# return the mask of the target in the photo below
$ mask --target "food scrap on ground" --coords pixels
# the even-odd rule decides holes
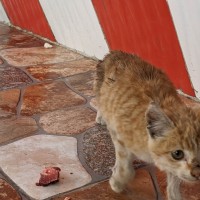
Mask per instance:
[[[59,181],[59,174],[61,170],[59,167],[45,167],[45,169],[40,173],[40,177],[39,182],[36,183],[37,186],[46,186],[50,184],[55,183]]]

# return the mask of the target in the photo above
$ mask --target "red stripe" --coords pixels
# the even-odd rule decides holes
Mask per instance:
[[[135,53],[156,66],[163,69],[169,76],[177,88],[181,88],[184,92],[190,95],[195,95],[188,75],[183,57],[176,33],[166,0],[153,0],[149,1],[145,0],[128,0],[124,1],[118,0],[93,0],[93,4],[94,6],[108,43],[112,50],[121,50],[132,53]]]
[[[11,22],[15,25],[32,32],[54,41],[55,41],[55,38],[53,34],[46,18],[44,14],[40,4],[38,0],[2,0],[3,5]]]

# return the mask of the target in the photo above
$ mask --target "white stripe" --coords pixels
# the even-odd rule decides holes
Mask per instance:
[[[1,1],[0,2],[0,21],[4,22],[9,23],[9,20],[3,7]]]
[[[101,59],[109,50],[99,23],[94,9],[92,4],[90,0],[39,0],[42,7],[56,39],[60,43],[66,46],[84,53],[89,56],[93,56]]]
[[[196,94],[197,97],[200,98],[200,0],[168,0],[169,7],[171,12],[179,40],[182,50],[187,67],[193,86],[195,90]]]

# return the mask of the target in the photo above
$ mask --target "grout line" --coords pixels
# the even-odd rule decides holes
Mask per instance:
[[[78,95],[82,97],[83,99],[84,97],[85,103],[86,105],[88,102],[88,97],[87,97],[81,93],[72,86],[71,85],[68,81],[69,80],[65,80],[68,78],[66,78],[62,79],[62,80],[69,89],[70,89]]]
[[[163,200],[162,194],[161,193],[160,188],[158,184],[157,178],[155,172],[156,168],[155,170],[155,166],[151,165],[149,165],[144,168],[148,171],[151,178],[155,193],[156,193],[156,200]]]

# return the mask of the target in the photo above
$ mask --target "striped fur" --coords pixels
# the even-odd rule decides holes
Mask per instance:
[[[110,184],[113,190],[117,192],[121,192],[129,180],[134,174],[132,167],[132,155],[136,156],[146,162],[155,163],[155,165],[168,174],[168,198],[171,200],[177,200],[181,199],[180,195],[178,190],[174,191],[172,190],[179,188],[171,186],[172,182],[177,183],[173,178],[177,177],[182,180],[189,181],[195,181],[200,180],[200,120],[199,109],[193,109],[186,106],[179,97],[172,83],[166,75],[160,70],[151,65],[135,55],[124,53],[120,51],[113,51],[104,58],[97,66],[97,75],[94,87],[97,102],[98,110],[96,119],[97,123],[106,123],[108,129],[111,135],[115,147],[116,155],[116,161],[112,175],[110,179]],[[181,150],[184,154],[184,158],[180,160],[176,160],[172,157],[171,153],[177,150]]]

